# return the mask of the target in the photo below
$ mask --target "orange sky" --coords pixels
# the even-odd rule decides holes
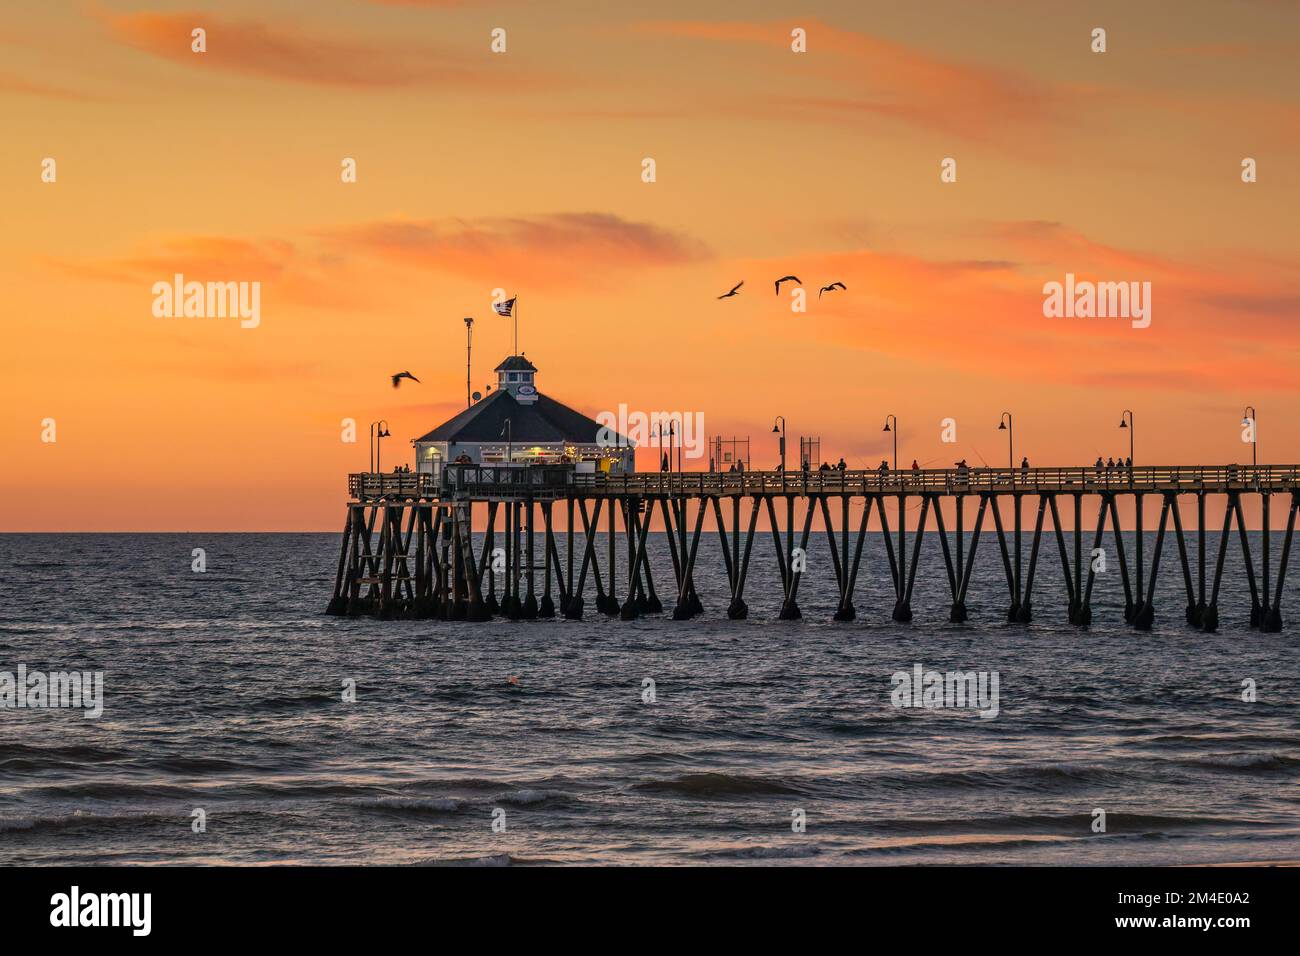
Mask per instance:
[[[389,420],[388,462],[464,402],[464,315],[476,315],[475,388],[510,349],[511,324],[489,310],[494,287],[520,295],[522,347],[539,367],[539,388],[589,414],[618,408],[703,411],[708,433],[751,435],[756,466],[774,465],[773,415],[785,415],[792,434],[820,434],[824,458],[874,465],[886,451],[885,414],[901,419],[901,457],[937,467],[1006,457],[999,412],[1015,412],[1017,448],[1037,464],[1075,464],[1128,451],[1120,410],[1136,411],[1139,463],[1249,461],[1238,423],[1245,404],[1258,406],[1262,460],[1300,460],[1295,322],[1300,315],[1300,3],[1021,2],[540,4],[438,0],[192,3],[51,2],[7,9],[0,24],[0,195],[4,216],[0,530],[337,530],[348,471],[365,468],[367,422]],[[1120,320],[1043,318],[1042,285],[1070,273],[1097,280],[1152,282],[1153,324],[1144,330]],[[237,319],[154,318],[152,285],[179,272],[196,281],[261,281],[261,325],[242,330]],[[790,272],[806,280],[808,312],[795,315],[770,282]],[[394,392],[387,375],[405,368],[423,380]],[[958,444],[940,443],[940,420],[957,419]],[[957,159],[957,183],[940,183],[942,158]],[[342,419],[359,422],[359,443],[340,441]],[[1259,182],[1241,183],[1242,158],[1257,160]],[[1089,33],[1105,27],[1109,51],[1092,54]],[[340,182],[343,158],[357,159],[358,183]],[[190,52],[192,28],[206,29],[208,53]],[[489,51],[492,28],[506,29],[507,53]],[[790,51],[793,28],[806,30],[808,53]],[[836,279],[849,289],[816,300],[816,288]],[[657,182],[641,182],[642,158],[656,159]],[[41,182],[43,158],[56,159],[57,183]],[[56,420],[57,442],[41,441],[45,418]],[[714,298],[744,278],[741,296]]]

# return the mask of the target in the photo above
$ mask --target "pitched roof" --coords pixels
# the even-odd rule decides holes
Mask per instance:
[[[540,442],[570,442],[586,444],[594,444],[603,425],[559,402],[538,393],[536,403],[521,404],[506,389],[491,394],[419,438],[415,442],[502,442],[506,419],[511,420],[511,439],[513,443]],[[620,434],[616,440],[625,446],[631,443]]]
[[[494,371],[530,371],[537,372],[536,368],[531,362],[521,355],[513,355],[508,357],[499,364]]]

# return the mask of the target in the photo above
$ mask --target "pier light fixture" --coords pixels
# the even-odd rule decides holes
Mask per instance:
[[[898,422],[896,416],[892,414],[888,414],[885,419],[883,430],[885,432],[892,432],[893,438],[893,466],[894,470],[898,470]],[[891,430],[891,420],[893,426]]]
[[[504,420],[504,425],[501,436],[506,438],[507,447],[506,450],[506,466],[512,465],[513,450],[512,445],[512,421],[509,417]]]
[[[1252,467],[1257,467],[1257,442],[1256,419],[1256,411],[1254,407],[1247,405],[1243,412],[1242,425],[1249,425],[1251,429],[1252,459]]]
[[[381,469],[380,462],[381,443],[383,438],[391,437],[385,419],[370,423],[369,433],[370,437],[370,465],[373,473],[379,473]]]
[[[1122,414],[1121,421],[1119,425],[1120,429],[1127,429],[1129,433],[1130,447],[1129,461],[1134,462],[1134,445],[1135,429],[1133,411],[1125,409]]]
[[[774,426],[772,432],[780,435],[779,442],[779,449],[782,473],[786,472],[786,421],[782,415],[777,415],[774,420]]]
[[[662,421],[657,426],[657,432],[652,432],[652,437],[656,437],[660,448],[664,447],[664,437],[668,438],[667,450],[664,454],[668,463],[668,470],[681,470],[680,457],[674,460],[674,451],[675,421],[670,418],[668,422],[668,429],[666,433]]]
[[[1004,430],[1008,432],[1009,452],[1009,469],[1011,470],[1012,480],[1015,480],[1013,415],[1011,413],[1003,411],[998,428],[1000,430]]]
[[[471,367],[472,345],[472,329],[474,321],[473,317],[465,317],[464,321],[467,331],[467,377],[466,381],[467,391],[467,408],[471,406],[473,400],[471,396]]]

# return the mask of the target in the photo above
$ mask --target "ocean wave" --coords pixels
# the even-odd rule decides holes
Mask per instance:
[[[423,866],[448,867],[456,866],[473,867],[508,867],[525,861],[514,857],[507,853],[486,856],[454,858],[436,858],[420,861],[414,865]]]
[[[1090,812],[1057,814],[970,815],[951,817],[903,817],[888,819],[872,819],[870,829],[877,832],[907,835],[939,835],[945,838],[955,834],[983,833],[992,836],[1043,834],[1083,834],[1089,832],[1094,819]],[[1182,816],[1109,810],[1106,815],[1108,832],[1157,831],[1181,830],[1202,827],[1224,827],[1248,825],[1242,819],[1211,816]]]
[[[1200,735],[1174,734],[1157,735],[1141,742],[1147,746],[1172,747],[1191,745],[1201,747],[1209,745],[1218,746],[1236,746],[1255,745],[1263,747],[1300,747],[1300,736],[1282,736],[1249,734],[1217,733]]]
[[[106,812],[75,811],[68,814],[0,817],[0,833],[12,832],[17,833],[36,831],[88,828],[98,830],[108,827],[132,827],[163,822],[180,826],[188,824],[188,812],[178,811],[171,814],[153,811],[128,811]]]
[[[941,790],[955,789],[1031,790],[1047,792],[1060,792],[1084,785],[1098,785],[1116,783],[1131,778],[1126,772],[1096,765],[1063,763],[1025,767],[1012,766],[991,770],[929,771],[897,773],[878,777],[875,782],[888,789],[908,789],[921,788]]]
[[[14,742],[0,744],[0,766],[4,766],[10,761],[25,760],[36,768],[43,764],[53,766],[79,765],[89,763],[106,763],[116,761],[129,756],[124,751],[85,745],[55,745],[45,746]]]
[[[710,772],[688,774],[665,780],[644,781],[633,785],[631,789],[645,792],[675,794],[691,797],[709,797],[779,795],[797,795],[805,792],[801,789],[783,781],[729,773]]]
[[[1199,757],[1187,757],[1173,761],[1180,765],[1226,771],[1284,771],[1300,767],[1300,758],[1272,752],[1270,753],[1236,753],[1212,754]]]
[[[702,855],[707,858],[768,860],[769,859],[802,859],[817,856],[823,851],[813,845],[804,844],[795,846],[741,846],[710,851]]]
[[[94,799],[117,800],[128,798],[149,799],[192,799],[194,792],[186,788],[156,783],[142,784],[108,780],[99,781],[49,785],[31,788],[25,792],[60,799]]]
[[[497,796],[496,801],[503,803],[517,805],[531,805],[567,799],[572,796],[563,790],[526,788],[506,792]]]
[[[445,814],[459,812],[468,805],[468,801],[460,798],[421,798],[386,796],[363,799],[354,802],[356,806],[367,809],[418,814]]]
[[[333,692],[329,693],[306,693],[293,697],[268,697],[258,701],[246,701],[231,705],[238,710],[262,711],[267,710],[301,710],[309,708],[322,708],[342,702],[342,697]]]
[[[843,851],[847,858],[863,858],[895,856],[918,851],[941,851],[995,849],[1007,849],[1077,842],[1090,837],[1081,835],[1020,835],[975,833],[946,838],[920,837],[911,840],[890,842],[872,846],[859,847]]]

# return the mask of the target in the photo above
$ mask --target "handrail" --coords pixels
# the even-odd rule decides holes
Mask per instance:
[[[711,472],[578,473],[572,464],[523,466],[447,465],[438,481],[426,473],[350,474],[348,491],[354,500],[401,497],[471,497],[525,494],[543,496],[582,492],[597,495],[725,495],[838,493],[855,494],[976,494],[982,492],[1033,494],[1039,492],[1080,493],[1239,490],[1300,490],[1300,465],[1185,465],[1116,467],[1078,466],[1074,467],[907,469]]]

